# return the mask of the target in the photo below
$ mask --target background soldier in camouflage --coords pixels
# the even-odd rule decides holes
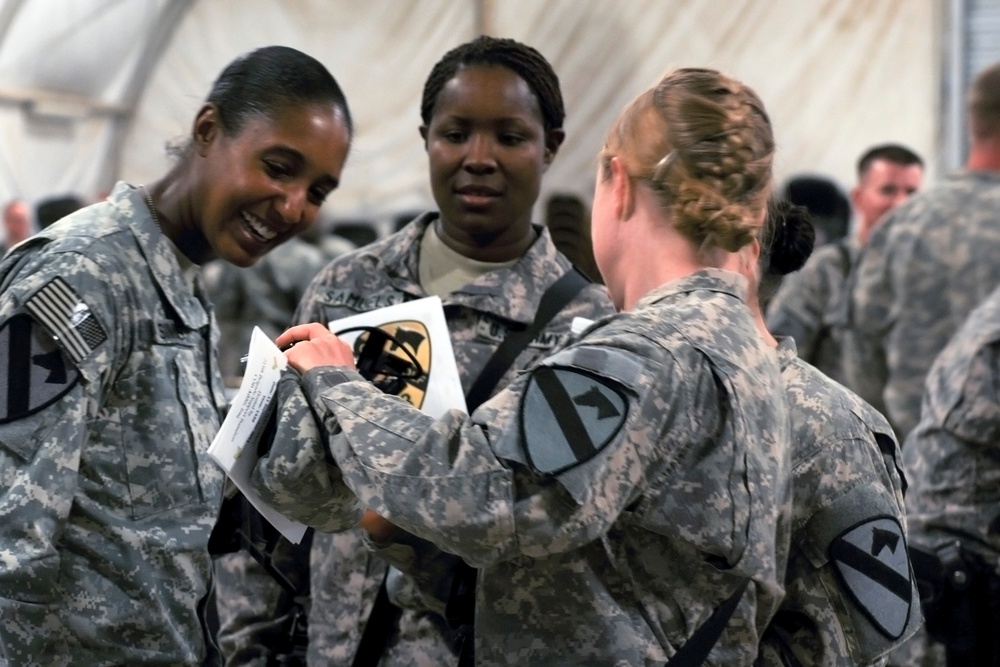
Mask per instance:
[[[901,441],[919,420],[923,382],[932,361],[966,317],[1000,282],[1000,152],[1000,63],[979,73],[967,98],[971,147],[964,171],[952,175],[940,183],[923,190],[895,209],[873,232],[850,279],[842,355],[846,384],[887,416]]]
[[[889,651],[913,634],[921,622],[920,600],[908,557],[903,499],[904,481],[899,466],[899,448],[886,419],[860,398],[796,356],[794,340],[786,338],[777,345],[792,423],[792,508],[791,545],[785,579],[785,595],[761,642],[760,666],[813,665],[831,667],[885,665]],[[765,305],[776,279],[804,263],[812,247],[812,230],[807,219],[794,209],[784,209],[780,203],[772,210],[762,238],[759,297],[753,301],[761,333],[772,345],[777,343],[765,326],[760,306]]]
[[[904,465],[910,484],[906,500],[907,514],[913,543],[931,549],[953,544],[958,540],[986,561],[993,572],[995,596],[1000,549],[1000,404],[997,389],[1000,384],[1000,294],[998,288],[971,315],[934,362],[927,379],[920,422],[904,443]],[[912,645],[897,663],[940,667],[945,664],[942,646],[924,637]],[[974,607],[975,618],[967,629],[974,633],[980,642],[996,636],[997,608],[995,599],[993,613],[978,605]],[[992,649],[979,655],[977,664],[990,665],[1000,658],[994,638]],[[988,580],[970,580],[969,596],[987,590]],[[937,613],[955,614],[956,610],[944,606]]]
[[[446,54],[428,77],[421,111],[434,193],[441,212],[421,215],[394,235],[337,259],[323,270],[310,287],[295,317],[296,321],[327,323],[347,316],[435,294],[442,298],[463,388],[468,392],[507,334],[533,322],[543,293],[572,266],[557,250],[547,230],[530,222],[542,175],[555,156],[562,139],[563,104],[556,75],[540,52],[514,41],[483,36]],[[300,583],[309,576],[310,595],[307,662],[314,665],[351,665],[387,569],[387,563],[367,550],[361,529],[338,534],[315,534],[311,550],[283,543],[277,553],[283,568]],[[276,644],[269,640],[290,608],[272,578],[244,553],[220,560],[220,598],[226,605],[221,632],[222,649],[230,664],[263,663]],[[422,580],[432,579],[443,600],[425,600],[397,571],[387,582],[394,603],[405,609],[388,633],[380,665],[457,665],[455,633],[443,615],[457,558],[441,556],[433,569],[419,573]],[[614,311],[605,289],[595,285],[584,288],[516,358],[495,387],[500,388],[568,338],[571,322],[577,316],[593,319]],[[462,191],[477,188],[494,193],[485,204]],[[511,144],[510,137],[525,137]]]
[[[107,200],[71,214],[13,250],[0,265],[0,336],[4,394],[0,434],[0,661],[4,665],[201,665],[219,661],[201,625],[212,585],[208,538],[220,505],[223,474],[205,453],[220,424],[224,395],[214,351],[218,338],[197,266],[215,256],[246,266],[310,223],[325,195],[336,186],[350,143],[350,121],[340,88],[322,65],[299,51],[274,46],[235,60],[223,71],[195,119],[190,140],[172,171],[148,188],[118,183]]]
[[[250,267],[239,267],[221,260],[210,262],[205,268],[204,274],[208,296],[213,303],[220,330],[219,362],[227,387],[237,389],[242,375],[242,358],[249,348],[253,329],[256,325],[272,340],[294,322],[293,315],[310,282],[329,260],[317,246],[296,236],[284,243]]]
[[[843,307],[848,276],[856,263],[858,254],[876,225],[891,210],[919,189],[923,178],[923,163],[920,157],[905,147],[897,144],[882,144],[869,149],[858,161],[858,183],[850,193],[858,228],[855,233],[818,248],[801,269],[785,277],[779,290],[767,307],[767,325],[772,334],[794,338],[799,356],[833,379],[842,382],[840,331],[837,326]]]
[[[613,126],[600,160],[593,223],[595,257],[620,314],[598,321],[578,340],[523,375],[469,416],[456,411],[437,422],[376,390],[349,369],[352,351],[319,325],[297,326],[277,339],[279,344],[303,340],[285,354],[302,375],[302,389],[331,436],[328,450],[340,468],[314,469],[330,485],[350,485],[364,504],[396,524],[481,567],[476,610],[476,659],[482,665],[543,664],[631,665],[664,662],[678,651],[723,601],[734,601],[733,616],[706,665],[751,665],[758,640],[780,597],[786,547],[775,534],[788,500],[788,424],[774,353],[764,346],[745,303],[745,280],[734,272],[751,265],[770,182],[774,146],[769,121],[757,96],[748,88],[712,70],[678,70],[636,99]],[[278,476],[305,475],[294,466],[306,453],[289,448],[262,461],[256,471],[262,492],[287,512],[308,517],[324,498],[304,494],[295,502],[267,490]],[[406,538],[369,513],[364,524],[378,541]]]

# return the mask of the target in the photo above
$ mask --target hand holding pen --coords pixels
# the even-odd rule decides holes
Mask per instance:
[[[293,368],[303,373],[316,366],[342,366],[356,370],[354,354],[352,348],[320,323],[311,323],[292,327],[276,338],[275,343],[282,349]]]

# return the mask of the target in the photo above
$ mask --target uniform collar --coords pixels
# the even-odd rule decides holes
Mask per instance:
[[[634,308],[637,309],[667,298],[692,291],[703,290],[726,293],[745,303],[747,302],[747,280],[742,276],[734,272],[712,268],[704,268],[656,287],[639,299]]]
[[[487,273],[448,295],[444,300],[444,305],[461,305],[500,315],[509,320],[526,324],[533,322],[543,291],[538,285],[549,285],[563,275],[570,267],[569,261],[559,253],[547,228],[535,225],[538,237],[525,254],[512,266]],[[409,293],[418,281],[418,268],[420,240],[438,214],[432,212],[421,215],[394,234],[382,241],[372,245],[370,252],[364,251],[365,255],[378,266],[393,280],[398,280],[397,287]]]
[[[207,325],[209,320],[206,307],[191,290],[176,256],[173,244],[161,231],[152,217],[147,204],[140,190],[124,182],[118,182],[108,197],[108,202],[125,218],[141,252],[146,259],[151,273],[165,299],[169,302],[187,328],[199,329]]]

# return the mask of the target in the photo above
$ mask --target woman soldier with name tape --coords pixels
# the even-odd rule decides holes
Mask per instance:
[[[466,402],[485,399],[568,339],[574,316],[595,319],[615,310],[604,289],[579,278],[577,289],[546,323],[536,317],[545,295],[559,280],[577,275],[567,258],[558,251],[548,231],[531,218],[544,175],[562,143],[565,112],[557,75],[541,52],[515,40],[482,36],[449,50],[432,69],[424,85],[420,128],[428,158],[431,188],[438,210],[422,214],[392,236],[333,260],[314,280],[296,313],[296,321],[322,323],[433,294],[441,297]],[[433,593],[426,599],[405,579],[365,546],[364,532],[357,528],[336,534],[316,532],[310,551],[282,541],[272,557],[291,579],[309,577],[307,664],[316,665],[456,665],[459,652],[472,649],[464,634],[466,620],[445,613],[456,572],[475,578],[454,556],[435,560]],[[221,559],[219,601],[225,600],[219,640],[229,665],[276,657],[287,625],[276,621],[293,609],[273,578],[243,552]],[[427,346],[416,331],[398,331],[390,331],[420,359]],[[274,444],[297,453],[299,431],[291,419]],[[416,405],[423,390],[409,382],[399,394]],[[340,525],[323,522],[324,510],[317,510],[311,524],[329,532]],[[538,333],[510,348],[505,346],[533,325],[541,326]],[[303,402],[308,423],[314,419]],[[420,571],[423,580],[433,573]]]
[[[329,434],[326,451],[299,453],[321,463],[313,468],[335,494],[346,483],[370,511],[358,517],[376,542],[404,543],[412,533],[480,568],[475,611],[476,665],[641,665],[685,659],[685,664],[752,665],[762,633],[781,596],[788,537],[780,537],[789,502],[788,417],[775,355],[758,334],[747,301],[745,273],[755,265],[771,182],[774,144],[770,121],[757,95],[747,86],[711,69],[680,69],[669,74],[627,106],[610,131],[599,159],[592,230],[596,260],[619,313],[597,321],[577,340],[540,363],[469,415],[455,411],[436,421],[378,391],[353,371],[351,349],[320,325],[301,325],[279,335],[278,344],[296,343],[285,355],[301,374],[300,389]],[[308,519],[323,498],[269,494],[283,510]],[[283,462],[263,459],[254,473],[262,493],[288,471]]]
[[[792,424],[792,502],[791,545],[785,579],[785,595],[761,642],[759,667],[794,667],[804,665],[828,667],[869,667],[886,664],[890,651],[916,632],[921,620],[919,595],[908,556],[903,494],[905,487],[898,444],[887,419],[858,396],[797,357],[794,338],[775,339],[767,330],[762,311],[784,275],[802,267],[812,250],[813,231],[805,210],[775,201],[764,230],[758,273],[748,275],[755,295],[751,302],[760,332],[768,343],[777,348]]]
[[[204,623],[213,585],[208,540],[222,499],[223,473],[207,456],[225,402],[215,349],[218,333],[200,276],[200,265],[214,257],[245,267],[313,223],[320,204],[338,185],[351,142],[352,122],[341,89],[323,65],[308,55],[286,47],[264,47],[237,58],[223,70],[194,119],[191,134],[169,173],[145,187],[119,182],[106,200],[75,212],[10,251],[0,266],[0,364],[4,397],[0,425],[0,661],[12,665],[212,665],[220,659]]]

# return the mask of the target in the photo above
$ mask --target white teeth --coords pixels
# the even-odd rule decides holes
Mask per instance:
[[[266,241],[269,241],[273,239],[277,236],[277,232],[268,227],[255,216],[246,212],[242,212],[242,216],[252,231]]]

